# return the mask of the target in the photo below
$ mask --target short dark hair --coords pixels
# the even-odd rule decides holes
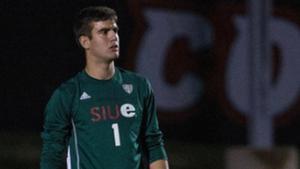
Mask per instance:
[[[84,8],[78,13],[78,14],[75,20],[73,28],[74,33],[75,35],[76,41],[80,46],[79,40],[80,36],[85,35],[83,36],[87,36],[92,39],[91,34],[92,27],[91,23],[93,22],[111,20],[117,22],[118,19],[116,11],[108,7],[102,6],[92,6]]]

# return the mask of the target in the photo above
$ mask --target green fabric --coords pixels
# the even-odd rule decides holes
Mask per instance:
[[[149,163],[159,159],[166,159],[167,157],[164,149],[161,131],[159,129],[153,93],[150,84],[146,79],[128,71],[117,68],[115,74],[111,80],[97,80],[87,75],[84,71],[80,72],[74,77],[60,86],[54,93],[50,99],[46,107],[45,114],[44,131],[42,133],[43,145],[40,165],[41,169],[58,169],[65,166],[67,147],[70,146],[70,153],[72,169],[140,169],[143,155],[147,156]]]

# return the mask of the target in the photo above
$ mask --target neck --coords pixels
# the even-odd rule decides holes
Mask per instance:
[[[90,76],[96,79],[101,80],[107,80],[112,78],[115,72],[115,66],[113,61],[109,63],[87,63],[85,69],[86,73]]]

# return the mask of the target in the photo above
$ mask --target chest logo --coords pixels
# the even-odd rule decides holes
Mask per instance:
[[[94,123],[95,122],[110,120],[117,120],[121,118],[121,117],[130,118],[135,117],[136,115],[136,109],[133,105],[129,103],[125,103],[120,106],[118,105],[112,106],[106,105],[108,106],[93,107],[91,108],[90,113],[92,117],[91,119]]]
[[[133,91],[133,85],[131,84],[123,84],[122,87],[125,92],[129,94],[131,94]]]
[[[136,113],[135,114],[136,109],[135,108],[132,104],[126,103],[127,104],[123,104],[120,109],[121,113],[124,117],[129,118],[134,117]]]
[[[92,97],[85,92],[83,92],[80,98],[80,100],[84,100],[89,99]]]

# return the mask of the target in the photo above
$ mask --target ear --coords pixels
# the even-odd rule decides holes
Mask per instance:
[[[85,36],[83,35],[79,37],[79,41],[81,45],[84,49],[88,49],[90,46],[90,40],[88,36]]]

